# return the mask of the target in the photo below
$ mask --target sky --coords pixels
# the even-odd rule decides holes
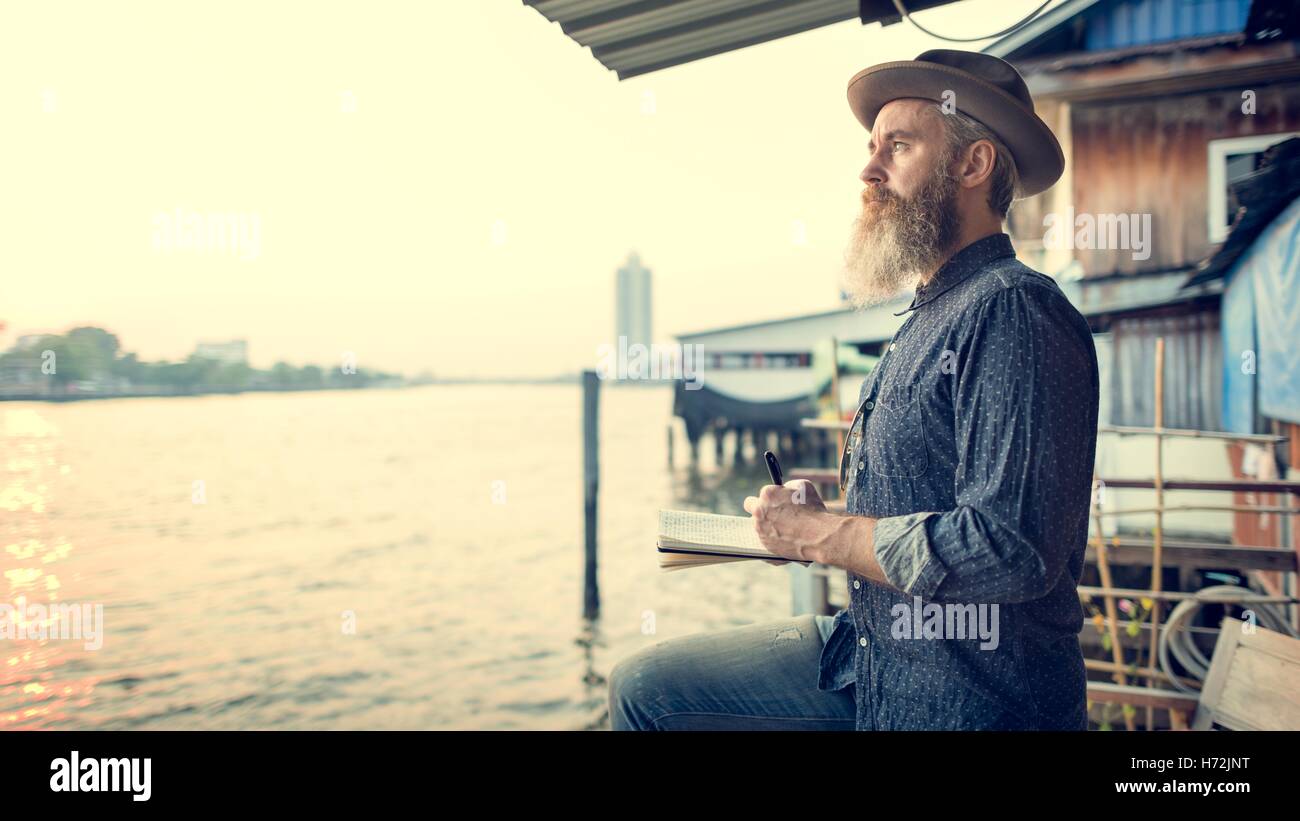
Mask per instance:
[[[844,94],[849,77],[870,65],[948,46],[903,23],[884,28],[854,20],[621,82],[538,12],[514,0],[437,0],[433,2],[86,2],[6,3],[0,11],[0,110],[4,110],[0,187],[0,350],[25,333],[60,332],[83,323],[104,326],[144,359],[183,359],[199,341],[245,338],[253,365],[333,363],[352,353],[360,367],[452,377],[548,376],[596,366],[601,345],[614,344],[615,271],[633,250],[653,273],[654,339],[669,343],[675,334],[839,307],[838,278],[846,237],[857,210],[868,135],[851,115]],[[915,15],[923,26],[956,37],[1000,30],[1033,10],[1038,0],[968,0]]]

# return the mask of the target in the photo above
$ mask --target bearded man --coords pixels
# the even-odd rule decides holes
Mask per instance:
[[[1086,730],[1086,671],[1077,637],[1084,617],[1077,593],[1087,536],[1098,405],[1098,365],[1089,326],[1052,280],[1017,261],[1003,222],[1013,198],[1043,192],[1061,176],[1064,158],[1052,131],[1036,116],[1027,87],[1012,65],[988,54],[933,49],[912,60],[874,65],[851,78],[849,106],[870,135],[861,209],[846,257],[845,288],[859,307],[879,303],[914,285],[907,316],[862,387],[839,467],[847,513],[830,513],[807,481],[767,486],[744,502],[762,544],[779,556],[846,570],[850,605],[833,616],[809,615],[662,642],[617,664],[610,678],[610,716],[613,729]]]

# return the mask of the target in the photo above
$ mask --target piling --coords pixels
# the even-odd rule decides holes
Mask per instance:
[[[585,557],[583,614],[585,619],[596,619],[599,613],[599,596],[597,582],[597,504],[599,471],[598,446],[599,378],[594,370],[583,371],[583,470]]]

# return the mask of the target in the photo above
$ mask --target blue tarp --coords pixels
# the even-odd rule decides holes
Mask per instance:
[[[1224,352],[1224,425],[1229,431],[1241,433],[1253,433],[1256,411],[1265,417],[1300,424],[1300,235],[1300,199],[1295,200],[1275,218],[1237,262],[1229,274],[1222,309]]]
[[[1252,280],[1249,276],[1233,277],[1222,298],[1221,309],[1221,325],[1224,350],[1223,411],[1223,427],[1230,432],[1244,434],[1255,434],[1256,405],[1257,351],[1254,303]]]

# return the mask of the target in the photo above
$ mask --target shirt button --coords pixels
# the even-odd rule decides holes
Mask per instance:
[[[854,579],[853,584],[854,589],[860,589],[860,582],[859,580],[855,580]]]
[[[869,410],[873,409],[874,405],[873,401],[869,400],[864,403],[865,410]]]
[[[860,460],[857,464],[857,470],[861,472],[864,468],[864,462]]]
[[[861,638],[859,638],[859,644],[864,647],[868,646],[867,645],[867,641],[865,637]]]
[[[895,343],[891,343],[889,350],[892,351],[894,350],[896,346]]]

